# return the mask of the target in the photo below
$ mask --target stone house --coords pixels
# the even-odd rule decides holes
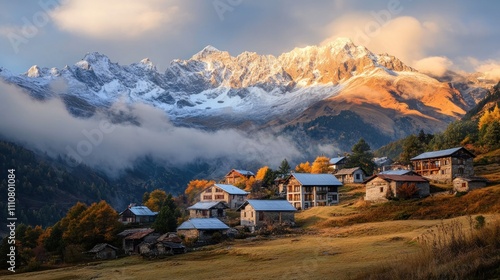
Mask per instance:
[[[329,162],[329,170],[332,172],[330,173],[335,173],[344,168],[344,166],[346,162],[346,157],[337,157],[335,158],[331,158]]]
[[[343,185],[333,174],[320,174],[298,173],[292,173],[288,178],[285,184],[287,192],[286,197],[289,202],[297,209],[307,209],[311,207],[332,205],[339,203],[338,191],[338,187]]]
[[[457,192],[467,192],[476,189],[482,188],[486,186],[488,181],[484,178],[478,177],[467,177],[469,178],[462,177],[458,177],[453,180],[453,190]]]
[[[365,179],[366,175],[364,171],[359,167],[354,167],[356,168],[352,168],[342,169],[338,171],[338,172],[334,174],[336,178],[344,184],[349,183],[362,183]]]
[[[113,259],[117,258],[117,254],[118,248],[107,243],[102,243],[95,245],[93,248],[86,252],[86,253],[90,255],[95,259]]]
[[[265,225],[280,224],[295,224],[295,219],[294,215],[297,210],[293,206],[291,203],[286,200],[248,200],[238,209],[240,212],[240,222],[242,226],[250,227],[253,230]]]
[[[413,171],[426,178],[432,181],[448,184],[451,184],[454,178],[459,177],[474,177],[473,161],[474,155],[469,151],[462,147],[423,153],[411,159]]]
[[[123,223],[124,224],[134,223],[141,224],[149,224],[154,222],[156,217],[158,213],[156,212],[151,211],[147,206],[140,206],[130,205],[128,208],[119,214],[119,221]]]
[[[122,242],[122,246],[124,251],[126,254],[130,254],[139,253],[139,245],[143,242],[145,241],[148,236],[153,235],[154,229],[148,228],[145,229],[141,228],[142,229],[133,230],[129,230],[129,232],[127,236],[123,238]],[[157,238],[160,236],[153,237],[155,236],[151,237],[150,238],[150,239]],[[123,236],[124,234],[120,233],[122,234],[118,234]]]
[[[253,172],[245,170],[233,169],[227,174],[226,173],[223,183],[233,185],[238,185],[238,184],[243,182],[253,176],[256,176]]]
[[[200,201],[186,209],[189,210],[190,218],[221,218],[225,217],[225,211],[228,207],[224,201]]]
[[[196,238],[200,241],[205,241],[211,239],[214,233],[219,233],[223,235],[226,233],[229,227],[217,218],[192,218],[182,223],[177,229],[177,234],[180,236],[184,236],[191,239]]]
[[[200,194],[200,202],[213,201],[223,201],[228,205],[230,209],[236,209],[243,204],[247,197],[249,193],[239,188],[232,185],[220,184],[215,184],[203,190]]]
[[[365,200],[370,201],[387,201],[389,197],[398,197],[400,190],[406,186],[414,186],[418,189],[418,193],[414,195],[420,197],[425,197],[430,195],[430,185],[428,181],[421,176],[417,175],[389,175],[380,174],[369,177],[365,182],[366,189]]]

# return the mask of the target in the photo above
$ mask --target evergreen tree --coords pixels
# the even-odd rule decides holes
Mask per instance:
[[[278,169],[278,174],[281,175],[286,175],[290,173],[291,167],[288,162],[286,158],[281,162],[281,163]]]
[[[352,147],[352,153],[347,160],[346,167],[350,168],[355,167],[359,167],[364,170],[368,174],[372,174],[375,168],[375,164],[372,160],[374,155],[371,153],[371,149],[368,143],[362,138]]]
[[[176,230],[177,224],[177,219],[181,217],[181,212],[177,207],[173,199],[171,194],[169,194],[164,203],[155,221],[152,226],[155,230],[161,233],[171,232]]]

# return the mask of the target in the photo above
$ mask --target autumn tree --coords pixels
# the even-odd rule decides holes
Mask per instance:
[[[248,192],[252,192],[252,191],[254,188],[256,184],[256,180],[254,176],[251,176],[250,178],[245,181],[245,186],[244,190]]]
[[[328,157],[324,156],[318,156],[313,163],[311,167],[311,173],[318,174],[324,173],[328,173],[329,169],[329,163],[330,159]]]
[[[264,180],[264,178],[266,174],[269,169],[269,167],[267,166],[265,166],[261,168],[257,171],[256,177],[255,175],[255,180],[259,180],[260,181]]]
[[[169,194],[166,198],[157,217],[156,217],[155,221],[152,226],[155,230],[161,233],[171,232],[176,230],[177,224],[177,220],[181,217],[181,213],[176,204],[171,194]]]
[[[115,239],[117,232],[121,228],[121,223],[118,221],[119,215],[109,204],[103,200],[98,203],[91,204],[82,214],[77,228],[78,228],[81,237],[80,242],[85,248],[89,248],[98,243],[111,242]]]
[[[203,190],[215,184],[215,181],[211,180],[197,180],[197,179],[189,182],[185,191],[186,192],[184,192],[187,198],[188,203],[193,203],[195,199],[195,196]]]
[[[164,190],[156,189],[149,194],[149,198],[148,199],[144,204],[146,206],[152,211],[154,212],[158,212],[163,204],[167,198],[167,194]]]
[[[296,166],[295,171],[299,173],[311,173],[311,164],[307,161],[304,163],[300,163],[300,164]]]

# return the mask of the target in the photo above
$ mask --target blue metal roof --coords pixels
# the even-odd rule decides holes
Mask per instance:
[[[248,204],[249,204],[257,211],[291,211],[295,212],[296,208],[292,206],[292,204],[286,200],[248,200],[239,208],[243,208]]]
[[[344,157],[337,157],[335,158],[331,158],[329,162],[331,163],[329,164],[336,164],[342,160],[346,158]]]
[[[429,159],[432,158],[439,158],[449,156],[453,154],[461,149],[463,149],[463,147],[455,147],[457,148],[453,148],[449,149],[423,153],[415,157],[410,159],[411,160]]]
[[[388,175],[404,175],[408,174],[412,172],[411,170],[407,170],[401,169],[403,170],[389,170],[381,172],[377,173],[379,174]]]
[[[252,176],[254,176],[254,173],[250,171],[244,170],[232,169],[235,171],[243,175]]]
[[[232,195],[245,195],[249,193],[235,186],[226,184],[215,184],[216,187],[218,187],[228,193]]]
[[[153,212],[146,206],[133,206],[129,208],[132,213],[137,216],[154,216],[158,213],[157,212]]]
[[[330,174],[320,174],[298,173],[294,173],[290,176],[294,176],[303,186],[342,186],[342,184],[334,175]]]
[[[177,229],[178,230],[187,230],[191,229],[206,230],[220,230],[229,229],[229,226],[228,226],[218,219],[216,218],[194,218],[186,221],[180,225]]]
[[[187,208],[189,210],[206,210],[210,209],[220,203],[224,203],[220,201],[201,201],[203,202],[198,202],[195,204]]]

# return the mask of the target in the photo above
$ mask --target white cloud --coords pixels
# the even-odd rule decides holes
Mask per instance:
[[[146,32],[161,28],[168,29],[174,27],[173,23],[186,18],[176,1],[148,0],[137,1],[133,0],[67,0],[62,2],[61,6],[49,13],[59,29],[101,39],[134,38]]]
[[[176,127],[171,124],[162,110],[141,103],[131,104],[119,103],[113,104],[110,111],[118,115],[129,116],[141,124],[133,125],[125,123],[110,125],[106,113],[98,113],[87,119],[75,118],[68,113],[62,101],[56,98],[42,102],[33,100],[18,88],[0,81],[0,135],[8,140],[20,143],[31,149],[44,152],[53,157],[60,155],[69,157],[106,172],[111,175],[116,175],[126,168],[131,168],[136,160],[149,155],[160,162],[180,165],[201,160],[209,162],[222,158],[231,163],[238,161],[248,163],[256,162],[277,167],[283,158],[291,160],[302,156],[297,147],[286,137],[261,132],[250,135],[234,129],[223,129],[213,132],[183,127]]]
[[[485,78],[488,79],[496,80],[500,80],[500,61],[489,59],[491,60],[487,60],[481,61],[477,59],[472,57],[468,57],[467,60],[473,67],[475,71],[483,73]]]
[[[453,66],[453,62],[448,58],[443,56],[433,56],[431,57],[427,57],[419,60],[414,63],[414,67],[421,72],[426,73],[428,73],[437,76],[441,76],[445,74],[447,70],[448,70]]]

